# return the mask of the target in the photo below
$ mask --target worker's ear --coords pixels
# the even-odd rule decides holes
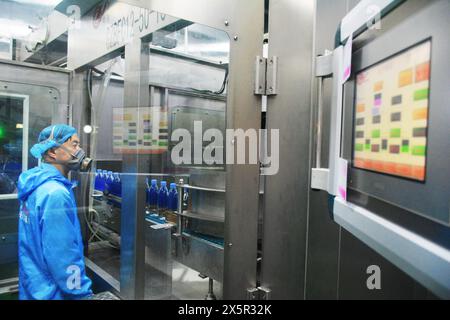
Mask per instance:
[[[50,149],[45,153],[44,158],[45,160],[49,160],[52,161],[56,160],[56,148],[52,148]]]

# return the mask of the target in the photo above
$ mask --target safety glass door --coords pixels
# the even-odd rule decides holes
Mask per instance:
[[[105,208],[100,215],[94,214],[95,229],[102,233],[102,240],[88,237],[90,250],[102,241],[116,246],[105,256],[92,257],[93,251],[89,250],[87,265],[111,285],[123,299],[162,299],[247,298],[247,288],[256,286],[258,206],[260,163],[237,163],[238,156],[228,163],[228,149],[244,145],[248,134],[256,138],[261,124],[260,98],[254,96],[254,59],[261,51],[263,39],[263,3],[255,1],[245,5],[238,1],[217,1],[204,3],[172,0],[158,3],[143,1],[102,1],[83,16],[79,24],[69,30],[69,45],[68,67],[78,72],[87,71],[103,81],[103,96],[94,94],[95,115],[92,134],[98,169],[92,176],[90,199],[95,194],[97,208]],[[244,137],[235,144],[231,137],[227,143],[227,129],[243,130]],[[237,23],[251,12],[261,12],[261,16],[250,24]],[[105,189],[97,194],[102,181]],[[94,80],[89,87],[97,86]]]

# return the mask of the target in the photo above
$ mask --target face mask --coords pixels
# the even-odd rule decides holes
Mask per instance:
[[[68,160],[67,166],[71,169],[69,170],[77,171],[88,172],[92,164],[92,159],[88,158],[85,153],[83,149],[80,148],[76,153],[71,155],[75,158],[69,161]]]
[[[61,146],[61,148],[70,154],[73,158],[73,159],[68,161],[68,162],[63,163],[72,171],[77,171],[88,172],[91,167],[92,163],[92,159],[86,157],[85,151],[80,148],[74,155],[65,148]]]

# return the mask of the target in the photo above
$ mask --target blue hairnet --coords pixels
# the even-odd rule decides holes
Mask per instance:
[[[30,151],[33,156],[38,159],[41,159],[44,154],[51,148],[58,147],[64,143],[75,134],[77,133],[75,128],[64,124],[60,124],[52,126],[46,128],[41,132],[39,136],[38,143],[33,146]]]

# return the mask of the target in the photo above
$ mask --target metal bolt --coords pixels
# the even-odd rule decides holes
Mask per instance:
[[[235,42],[236,41],[238,40],[238,36],[236,34],[234,37]]]
[[[226,25],[224,26],[229,26],[229,21],[227,20],[225,20],[224,24]]]
[[[229,243],[228,246],[229,247],[231,248],[233,245],[232,243]]]
[[[6,241],[6,237],[2,236],[1,240],[4,241]]]

